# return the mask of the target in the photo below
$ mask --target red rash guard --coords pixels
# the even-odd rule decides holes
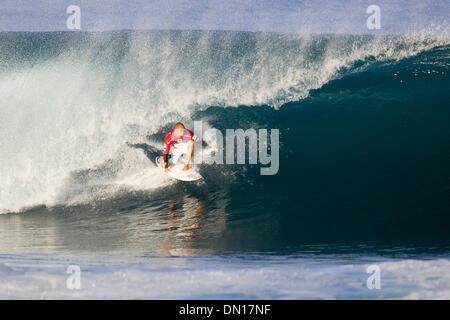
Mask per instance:
[[[192,131],[185,129],[182,137],[177,138],[173,135],[174,131],[169,132],[166,136],[164,141],[165,145],[165,149],[164,154],[166,154],[166,155],[170,153],[170,149],[172,145],[177,145],[182,143],[186,143],[192,140],[195,140],[195,137]]]

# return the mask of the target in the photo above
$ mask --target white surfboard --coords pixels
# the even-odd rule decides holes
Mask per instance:
[[[204,178],[196,171],[191,168],[185,171],[181,170],[184,166],[184,164],[173,164],[169,162],[169,172],[167,172],[167,175],[175,179],[183,181],[194,181],[199,180]],[[162,156],[157,156],[155,160],[156,165],[162,170],[165,171],[165,169],[159,162],[158,164],[158,159]]]

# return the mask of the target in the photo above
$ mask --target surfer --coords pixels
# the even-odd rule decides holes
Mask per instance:
[[[185,128],[185,126],[180,122],[175,125],[174,130],[168,133],[167,134],[164,141],[164,158],[160,157],[157,161],[165,167],[165,172],[169,172],[169,156],[172,146],[173,146],[171,158],[173,163],[176,164],[180,157],[186,155],[186,162],[182,170],[185,171],[189,169],[189,165],[194,152],[194,141],[197,139],[193,132]]]

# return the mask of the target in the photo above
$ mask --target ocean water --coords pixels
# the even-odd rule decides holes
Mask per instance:
[[[450,298],[450,214],[450,73],[450,44],[448,36],[422,32],[406,35],[303,35],[276,33],[216,31],[117,31],[109,32],[0,32],[0,298],[180,298],[319,299]],[[271,176],[260,175],[260,165],[199,164],[197,168],[204,177],[202,182],[188,183],[171,180],[153,165],[154,154],[161,151],[164,134],[179,120],[192,128],[194,121],[202,121],[204,128],[231,129],[280,129],[279,172]],[[78,265],[81,270],[81,290],[69,290],[66,285],[68,265]],[[367,289],[368,266],[379,266],[381,289]],[[210,147],[217,147],[217,140],[204,136]]]

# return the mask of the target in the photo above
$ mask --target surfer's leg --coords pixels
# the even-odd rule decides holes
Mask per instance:
[[[183,150],[179,149],[174,149],[172,152],[172,163],[175,164],[177,163],[179,159],[183,154]]]

